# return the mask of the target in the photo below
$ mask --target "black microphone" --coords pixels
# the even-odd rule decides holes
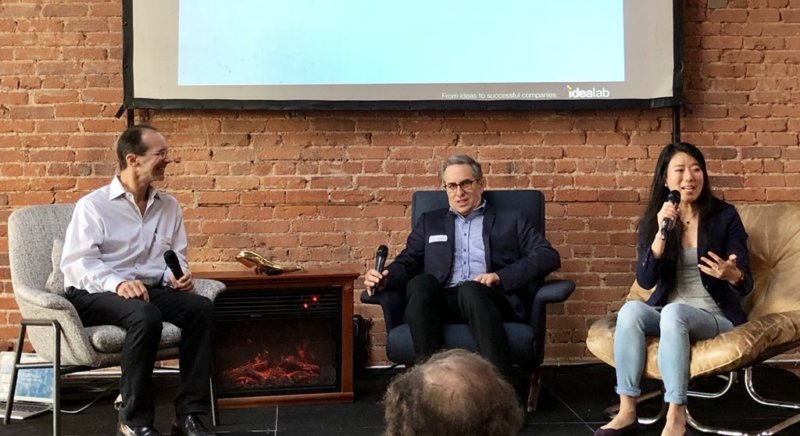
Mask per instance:
[[[375,268],[379,273],[383,273],[385,263],[388,256],[388,249],[386,245],[381,245],[377,248],[376,255],[375,264]]]
[[[662,223],[661,230],[660,229],[662,239],[666,239],[669,231],[669,229],[672,224],[672,220],[669,218],[665,218]],[[674,205],[679,205],[681,197],[679,190],[672,190],[668,195],[667,200]]]
[[[183,276],[183,272],[178,259],[174,251],[170,250],[164,251],[164,259],[168,268],[170,269],[174,276],[177,281]]]

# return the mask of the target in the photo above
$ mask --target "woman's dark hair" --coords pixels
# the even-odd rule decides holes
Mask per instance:
[[[662,150],[657,161],[652,182],[648,204],[639,224],[639,231],[643,241],[652,241],[659,230],[660,223],[655,222],[657,215],[669,195],[669,189],[666,185],[668,166],[673,157],[679,153],[686,153],[697,161],[702,171],[704,183],[698,198],[694,203],[700,217],[699,224],[705,227],[709,221],[708,219],[719,210],[719,203],[712,193],[705,159],[701,151],[694,145],[683,142],[667,144]],[[673,290],[676,282],[677,263],[680,257],[683,226],[680,220],[676,223],[676,229],[668,234],[666,247],[662,260],[662,281],[669,293]],[[704,228],[705,234],[709,235],[709,241],[717,240],[714,229]],[[639,249],[649,249],[649,244]]]
[[[143,133],[147,130],[158,132],[156,128],[145,125],[135,125],[126,129],[120,136],[117,141],[116,151],[120,170],[124,170],[127,166],[125,156],[132,153],[140,156],[145,154],[148,150],[148,145],[143,142],[142,139]]]

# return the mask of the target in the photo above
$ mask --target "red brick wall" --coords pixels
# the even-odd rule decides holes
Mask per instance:
[[[562,255],[563,267],[556,276],[575,280],[579,287],[567,303],[550,308],[548,360],[575,361],[592,359],[583,346],[588,324],[618,306],[632,279],[634,227],[641,212],[656,154],[671,137],[671,111],[664,110],[473,112],[456,111],[378,112],[277,112],[161,111],[149,113],[149,121],[167,134],[174,153],[183,163],[171,167],[165,187],[184,204],[191,247],[189,254],[195,270],[239,268],[232,258],[240,248],[254,248],[278,260],[298,262],[308,267],[332,267],[362,271],[371,265],[376,245],[387,242],[393,256],[402,246],[409,230],[408,205],[412,190],[437,186],[436,171],[442,158],[455,152],[472,154],[485,164],[489,188],[531,187],[544,191],[548,200],[548,237]],[[108,182],[114,171],[113,141],[126,123],[112,117],[121,104],[121,5],[119,1],[3,0],[0,4],[0,349],[15,341],[18,317],[9,276],[6,219],[11,210],[29,204],[69,202]],[[729,0],[725,8],[713,9],[701,0],[684,9],[687,109],[682,120],[684,138],[705,150],[717,194],[736,203],[795,200],[800,192],[800,165],[798,87],[800,52],[800,0]],[[385,361],[381,311],[356,304],[356,311],[376,320],[372,335],[372,361]]]

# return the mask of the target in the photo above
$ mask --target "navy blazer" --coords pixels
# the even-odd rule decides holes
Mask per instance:
[[[731,254],[737,255],[737,266],[744,274],[742,283],[737,287],[724,280],[719,279],[700,272],[703,285],[725,316],[735,325],[743,324],[747,319],[741,305],[741,298],[752,290],[753,283],[747,246],[748,237],[740,217],[734,206],[721,200],[715,199],[719,208],[717,213],[709,218],[701,216],[698,228],[698,242],[697,252],[698,260],[710,251],[725,259]],[[662,261],[653,257],[651,249],[652,239],[640,233],[638,244],[638,258],[636,276],[638,284],[646,289],[657,286],[646,303],[652,306],[663,306],[667,301],[668,294],[660,279]],[[710,240],[707,229],[716,229],[719,233],[718,240]],[[709,225],[704,225],[707,219]]]
[[[532,285],[538,285],[547,275],[560,267],[560,255],[523,214],[516,210],[494,210],[487,201],[484,213],[483,232],[487,271],[497,273],[500,279],[499,291],[503,292],[517,316],[522,320],[528,314],[517,294]],[[451,274],[455,248],[454,243],[455,215],[446,208],[423,213],[408,238],[406,247],[388,267],[387,291],[404,291],[409,280],[421,273],[431,274],[444,286]]]

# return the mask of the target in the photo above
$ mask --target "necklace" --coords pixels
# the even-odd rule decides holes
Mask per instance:
[[[692,214],[688,219],[684,220],[684,223],[687,225],[689,225],[697,216],[696,212],[695,214]]]

